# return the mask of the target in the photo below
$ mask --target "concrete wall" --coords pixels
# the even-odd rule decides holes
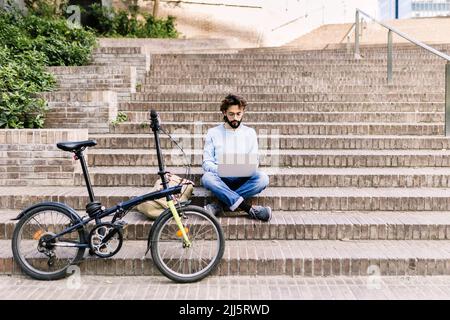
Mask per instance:
[[[182,37],[189,39],[196,38],[226,38],[231,39],[241,47],[279,46],[289,42],[324,24],[350,22],[354,20],[355,7],[358,7],[374,15],[378,14],[378,0],[367,0],[363,2],[356,0],[231,0],[194,0],[178,1],[160,0],[159,16],[164,17],[171,15],[176,17],[177,29],[182,33]],[[145,10],[153,12],[153,1],[146,1],[140,0],[139,5]],[[114,7],[124,7],[120,0],[114,0]]]
[[[353,22],[355,18],[355,11],[357,7],[369,13],[376,15],[378,14],[378,0],[367,0],[363,2],[355,0],[309,0],[299,1],[289,0],[285,1],[285,6],[279,6],[280,2],[268,0],[264,8],[265,14],[264,21],[270,21],[263,33],[263,39],[262,46],[277,46],[285,44],[325,24],[332,24],[349,22]]]

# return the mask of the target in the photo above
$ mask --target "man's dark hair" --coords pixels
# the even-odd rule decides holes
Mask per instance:
[[[247,107],[247,102],[244,98],[237,95],[230,94],[228,95],[227,95],[223,101],[222,101],[220,109],[222,113],[228,110],[229,107],[233,105],[237,105],[241,108],[245,109],[246,105]]]

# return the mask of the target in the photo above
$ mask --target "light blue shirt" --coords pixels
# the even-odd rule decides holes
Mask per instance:
[[[210,172],[217,173],[219,160],[222,155],[226,155],[228,157],[230,155],[254,155],[257,162],[259,161],[258,156],[258,142],[256,132],[254,129],[242,124],[236,129],[231,129],[227,124],[223,123],[215,127],[208,129],[204,146],[202,169],[206,172]]]

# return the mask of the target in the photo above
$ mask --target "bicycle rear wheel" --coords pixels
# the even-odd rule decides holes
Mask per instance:
[[[222,229],[217,219],[202,208],[197,206],[187,206],[177,210],[181,217],[181,220],[191,243],[191,247],[185,247],[182,235],[170,211],[159,219],[153,227],[151,251],[153,260],[158,269],[166,276],[174,281],[184,283],[197,281],[207,276],[217,267],[224,253],[225,242]]]
[[[14,260],[16,261],[24,272],[33,278],[40,280],[54,280],[62,278],[66,276],[66,271],[69,266],[78,263],[83,257],[85,249],[74,246],[57,246],[62,244],[73,245],[85,243],[84,228],[75,230],[51,241],[45,241],[50,237],[61,232],[73,223],[76,223],[71,213],[67,210],[58,206],[46,205],[37,207],[33,209],[23,216],[17,224],[12,237],[12,248]]]

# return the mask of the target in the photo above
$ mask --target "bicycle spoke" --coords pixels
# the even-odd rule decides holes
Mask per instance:
[[[199,234],[202,229],[202,228],[201,226],[197,231],[193,238],[195,238],[193,239],[197,238],[197,236],[196,238],[197,234]],[[203,225],[203,228],[206,228],[207,227],[206,223],[204,227]]]
[[[49,231],[41,225],[39,221],[38,222],[34,216],[33,219],[34,220],[38,223],[39,226],[42,230]]]
[[[197,236],[202,236],[206,234],[212,230],[208,229],[206,231],[200,234],[198,234],[198,232],[194,235],[193,239],[198,239],[196,238],[201,239],[203,238]]]
[[[219,230],[210,218],[201,213],[188,211],[183,213],[184,216],[183,225],[186,229],[191,246],[185,248],[178,227],[174,225],[173,217],[166,220],[160,228],[159,226],[158,238],[154,240],[154,245],[152,248],[152,255],[155,253],[154,260],[159,263],[160,270],[166,272],[179,278],[202,277],[211,271],[212,266],[216,265],[223,253],[223,247],[221,244],[224,238],[220,235]],[[163,239],[174,239],[175,235],[182,241],[167,241]]]
[[[62,271],[72,263],[77,256],[80,249],[77,247],[60,247],[50,245],[53,241],[62,243],[66,242],[79,244],[81,241],[78,231],[73,231],[63,236],[64,238],[55,239],[48,243],[49,247],[40,247],[40,239],[44,236],[49,236],[63,231],[71,221],[67,215],[55,210],[44,210],[33,215],[25,222],[22,224],[19,236],[17,238],[18,242],[17,246],[21,260],[25,265],[27,269],[39,274],[49,274]],[[52,264],[48,263],[52,260]]]

